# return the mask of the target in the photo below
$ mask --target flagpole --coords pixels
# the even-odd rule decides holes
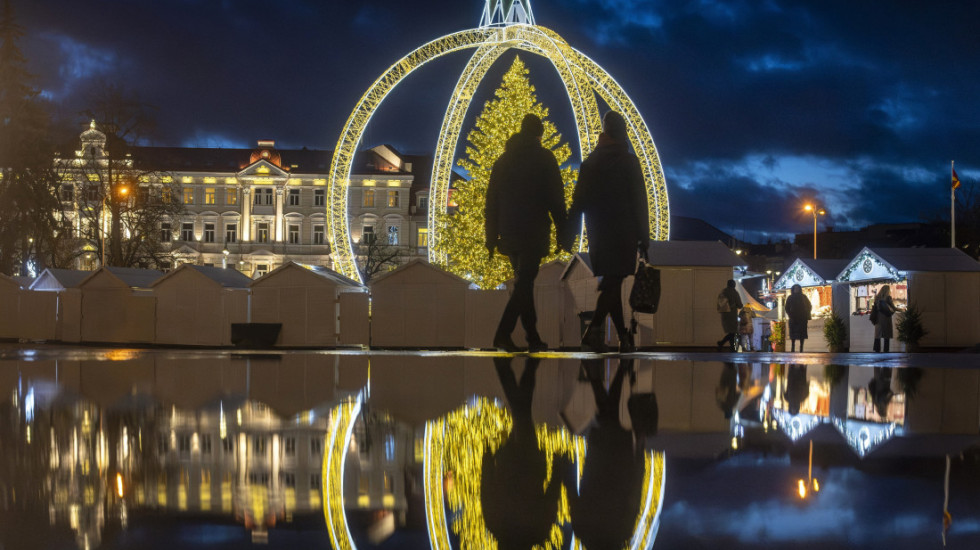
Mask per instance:
[[[953,181],[955,172],[954,165],[955,161],[951,161],[951,185],[950,183],[951,191],[951,248],[956,248],[955,213],[955,185]]]

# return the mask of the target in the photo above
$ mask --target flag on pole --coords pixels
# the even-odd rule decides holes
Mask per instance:
[[[952,169],[952,188],[953,190],[958,189],[961,185],[961,183],[955,171],[955,169]]]

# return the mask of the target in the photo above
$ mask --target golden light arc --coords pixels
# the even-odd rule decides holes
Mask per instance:
[[[438,220],[446,212],[453,158],[465,115],[478,85],[495,60],[505,51],[513,48],[546,57],[556,69],[571,103],[579,139],[580,158],[585,158],[595,145],[600,127],[596,94],[611,108],[621,112],[626,120],[629,138],[641,163],[646,187],[651,239],[666,240],[669,235],[669,209],[666,185],[658,153],[643,118],[621,86],[595,62],[565,42],[557,33],[538,25],[512,24],[507,26],[484,27],[457,32],[432,41],[416,49],[389,67],[361,97],[348,119],[338,140],[329,174],[329,236],[332,247],[335,270],[354,280],[361,280],[350,235],[348,207],[350,179],[357,147],[370,120],[387,95],[410,73],[432,60],[464,49],[477,48],[459,79],[444,117],[435,153],[428,214],[429,260],[437,263],[440,259],[434,251],[442,233]]]

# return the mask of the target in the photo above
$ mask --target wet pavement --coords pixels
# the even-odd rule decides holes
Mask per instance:
[[[241,351],[178,349],[147,350],[5,345],[0,354],[0,548],[352,548],[941,548],[948,455],[949,548],[980,548],[980,355],[967,353],[887,354],[644,352],[619,356],[558,352],[529,355],[449,351]]]

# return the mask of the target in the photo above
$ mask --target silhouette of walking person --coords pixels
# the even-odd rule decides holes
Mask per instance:
[[[533,297],[534,283],[541,261],[549,252],[551,223],[561,232],[566,225],[566,212],[560,168],[553,154],[540,143],[544,128],[540,117],[528,113],[522,120],[521,130],[508,140],[505,151],[493,166],[487,191],[485,214],[486,246],[491,257],[496,249],[507,256],[515,273],[515,284],[496,331],[493,343],[494,347],[509,352],[520,351],[510,338],[519,318],[525,331],[529,350],[533,352],[547,349],[536,328],[537,320]]]
[[[528,357],[519,384],[511,365],[512,357],[494,357],[495,368],[511,410],[513,421],[512,428],[507,438],[493,454],[485,453],[483,457],[481,484],[481,501],[486,527],[496,538],[501,549],[529,549],[548,540],[548,535],[557,517],[561,484],[555,475],[548,481],[547,459],[543,451],[538,448],[536,431],[532,415],[532,405],[539,359]]]
[[[638,248],[645,256],[649,241],[649,226],[646,194],[640,163],[636,156],[630,153],[625,120],[616,111],[608,111],[603,118],[603,129],[595,149],[582,164],[569,215],[571,226],[565,235],[568,240],[580,232],[583,214],[588,232],[589,252],[593,273],[600,278],[599,291],[592,319],[582,338],[582,348],[594,352],[606,352],[601,333],[607,316],[611,317],[619,338],[619,350],[623,353],[634,349],[632,334],[626,328],[622,304],[621,290],[623,278],[635,272]],[[566,242],[564,248],[570,248],[572,242]]]

